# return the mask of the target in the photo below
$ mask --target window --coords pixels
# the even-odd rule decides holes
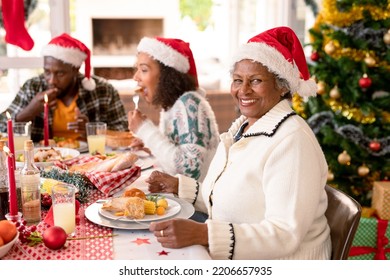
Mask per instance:
[[[190,42],[198,67],[199,80],[213,89],[218,89],[228,88],[229,79],[228,74],[228,66],[230,58],[235,49],[249,38],[260,32],[277,25],[285,25],[290,26],[296,30],[300,38],[304,41],[308,13],[303,0],[213,0],[212,14],[209,27],[202,31],[197,30],[193,22],[187,18],[181,19],[179,8],[179,0],[111,0],[110,9],[107,9],[107,0],[93,0],[94,5],[91,6],[91,0],[31,0],[27,3],[36,2],[36,7],[29,17],[27,23],[29,33],[34,40],[35,44],[33,49],[27,52],[15,46],[4,43],[5,30],[0,29],[0,113],[7,107],[24,81],[42,71],[42,59],[40,52],[43,46],[53,37],[65,32],[70,32],[80,39],[93,50],[92,33],[91,28],[92,20],[85,20],[85,13],[93,9],[98,18],[122,18],[126,17],[136,19],[142,18],[159,19],[163,18],[164,24],[163,36],[178,37]],[[150,5],[151,1],[156,1],[154,6],[168,8],[168,11],[164,10],[164,17],[155,13]],[[123,59],[117,60],[111,57],[108,64],[119,62],[123,64]],[[101,63],[97,54],[94,54],[96,64]],[[107,65],[106,67],[115,67],[115,65]],[[94,55],[91,62],[93,67],[94,59]]]

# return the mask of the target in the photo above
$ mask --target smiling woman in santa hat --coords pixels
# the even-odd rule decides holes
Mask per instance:
[[[44,73],[25,82],[6,111],[10,113],[15,121],[32,121],[32,128],[31,137],[34,142],[38,142],[43,139],[44,107],[44,96],[47,95],[50,108],[49,118],[50,138],[59,137],[74,139],[85,139],[85,123],[89,121],[97,121],[106,122],[109,129],[127,131],[128,127],[126,112],[116,89],[102,78],[91,75],[90,50],[80,41],[65,33],[54,38],[43,48],[42,52],[44,59]],[[0,132],[5,130],[4,113],[0,117]],[[84,75],[78,70],[84,63]]]
[[[327,207],[327,196],[325,190],[328,169],[324,155],[313,132],[304,120],[291,109],[289,100],[294,92],[304,97],[316,95],[315,82],[309,79],[309,74],[302,47],[295,33],[289,27],[278,27],[259,34],[240,47],[233,59],[231,72],[232,76],[231,93],[242,114],[232,125],[228,131],[220,136],[221,141],[203,184],[182,176],[178,179],[159,174],[159,182],[152,180],[148,188],[152,192],[171,192],[193,203],[198,210],[207,211],[209,217],[204,224],[189,220],[177,219],[151,223],[150,229],[164,247],[177,248],[198,244],[207,246],[212,259],[330,259],[331,255],[330,231],[325,214]]]
[[[204,92],[199,89],[195,62],[189,44],[179,39],[158,37],[154,38],[144,37],[138,44],[137,65],[137,70],[134,77],[140,88],[140,94],[146,102],[162,108],[160,115],[160,123],[158,128],[148,118],[137,109],[128,113],[129,129],[135,133],[142,141],[133,143],[134,148],[144,145],[150,149],[164,171],[173,175],[178,174],[183,174],[195,179],[202,181],[207,171],[210,162],[216,150],[218,143],[218,129],[214,113],[205,96]]]

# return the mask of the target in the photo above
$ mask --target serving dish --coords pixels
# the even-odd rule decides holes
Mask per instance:
[[[64,161],[72,159],[78,157],[80,154],[79,150],[67,148],[54,147],[52,148],[60,152],[63,159],[62,161]],[[23,154],[24,156],[24,152],[23,150],[19,150],[15,152],[16,163],[16,167],[21,168],[24,166],[24,162],[20,160],[19,160]],[[40,168],[43,168],[54,165],[54,161],[46,161],[44,162],[35,162],[35,165]],[[34,153],[35,155],[38,150],[45,149],[50,149],[51,147],[42,147],[38,148],[34,148]]]

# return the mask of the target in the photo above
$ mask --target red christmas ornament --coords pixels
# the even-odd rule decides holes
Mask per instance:
[[[365,89],[371,86],[372,82],[372,80],[366,75],[368,74],[364,74],[362,78],[359,79],[359,85],[360,87]]]
[[[380,150],[381,148],[381,143],[377,141],[373,140],[375,141],[371,141],[369,145],[369,147],[372,151],[376,152]]]
[[[320,54],[319,56],[318,52],[312,52],[311,56],[310,57],[312,61],[318,61],[320,58]]]
[[[57,250],[63,247],[66,242],[67,238],[67,235],[65,231],[62,227],[57,226],[53,226],[47,229],[46,229],[42,236],[44,245],[50,249],[55,250]]]

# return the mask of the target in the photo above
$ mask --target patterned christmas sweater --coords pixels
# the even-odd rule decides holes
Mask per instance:
[[[181,174],[202,181],[206,174],[210,163],[215,153],[219,140],[218,128],[214,113],[209,103],[201,92],[191,91],[183,94],[168,111],[161,110],[160,116],[159,127],[155,126],[151,120],[145,120],[136,132],[137,136],[143,140],[146,147],[150,149],[157,160],[163,171],[172,175]]]

